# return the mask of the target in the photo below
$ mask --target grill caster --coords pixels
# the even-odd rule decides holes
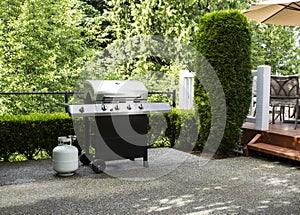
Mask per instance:
[[[147,168],[149,167],[148,161],[143,161],[143,166]]]
[[[106,166],[105,161],[104,161],[100,159],[94,159],[96,160],[92,161],[91,166],[93,170],[96,174],[101,173],[105,170]]]
[[[91,163],[91,159],[89,157],[86,153],[83,153],[80,157],[79,159],[83,165],[89,165]]]

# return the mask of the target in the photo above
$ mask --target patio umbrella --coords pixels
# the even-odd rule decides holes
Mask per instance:
[[[244,12],[244,15],[249,18],[262,23],[276,24],[281,25],[296,26],[300,26],[300,1],[284,0],[271,0],[267,1],[258,3],[253,3],[251,6],[248,11]]]

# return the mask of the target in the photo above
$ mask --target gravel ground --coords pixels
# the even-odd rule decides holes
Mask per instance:
[[[210,160],[171,149],[150,149],[149,154],[149,168],[143,168],[141,160],[131,161],[126,160],[107,162],[107,168],[104,174],[95,174],[88,166],[80,166],[73,177],[57,177],[52,167],[52,160],[31,161],[10,163],[0,163],[0,214],[300,214],[300,167],[285,163],[260,158],[246,157],[239,157],[215,160]]]

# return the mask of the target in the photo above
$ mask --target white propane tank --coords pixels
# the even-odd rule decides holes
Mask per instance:
[[[72,137],[58,137],[58,139],[59,145],[54,148],[53,151],[53,168],[57,173],[58,175],[63,176],[69,176],[73,175],[78,168],[78,149],[74,146],[70,145],[72,142]]]

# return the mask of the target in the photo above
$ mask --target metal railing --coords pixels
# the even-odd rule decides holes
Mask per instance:
[[[150,95],[156,94],[159,95],[164,95],[164,94],[168,96],[172,96],[172,107],[176,107],[176,90],[171,91],[173,92],[167,91],[169,92],[154,92],[156,91],[151,92],[151,91],[147,93]]]
[[[64,95],[64,103],[66,103],[66,105],[69,101],[69,96],[72,96],[76,94],[83,94],[83,92],[64,91],[65,92],[57,91],[50,91],[46,92],[0,92],[0,95]],[[176,90],[171,91],[173,92],[167,91],[169,92],[159,92],[151,91],[147,93],[150,95],[163,95],[172,96],[172,107],[176,107]],[[67,106],[65,109],[66,113],[67,111]]]
[[[67,91],[63,92],[57,91],[51,91],[47,92],[0,92],[0,95],[64,95],[64,102],[67,103],[69,102],[69,96],[73,96],[75,94],[83,94],[80,92],[75,92]],[[67,112],[68,111],[67,107],[65,107],[65,111]]]

